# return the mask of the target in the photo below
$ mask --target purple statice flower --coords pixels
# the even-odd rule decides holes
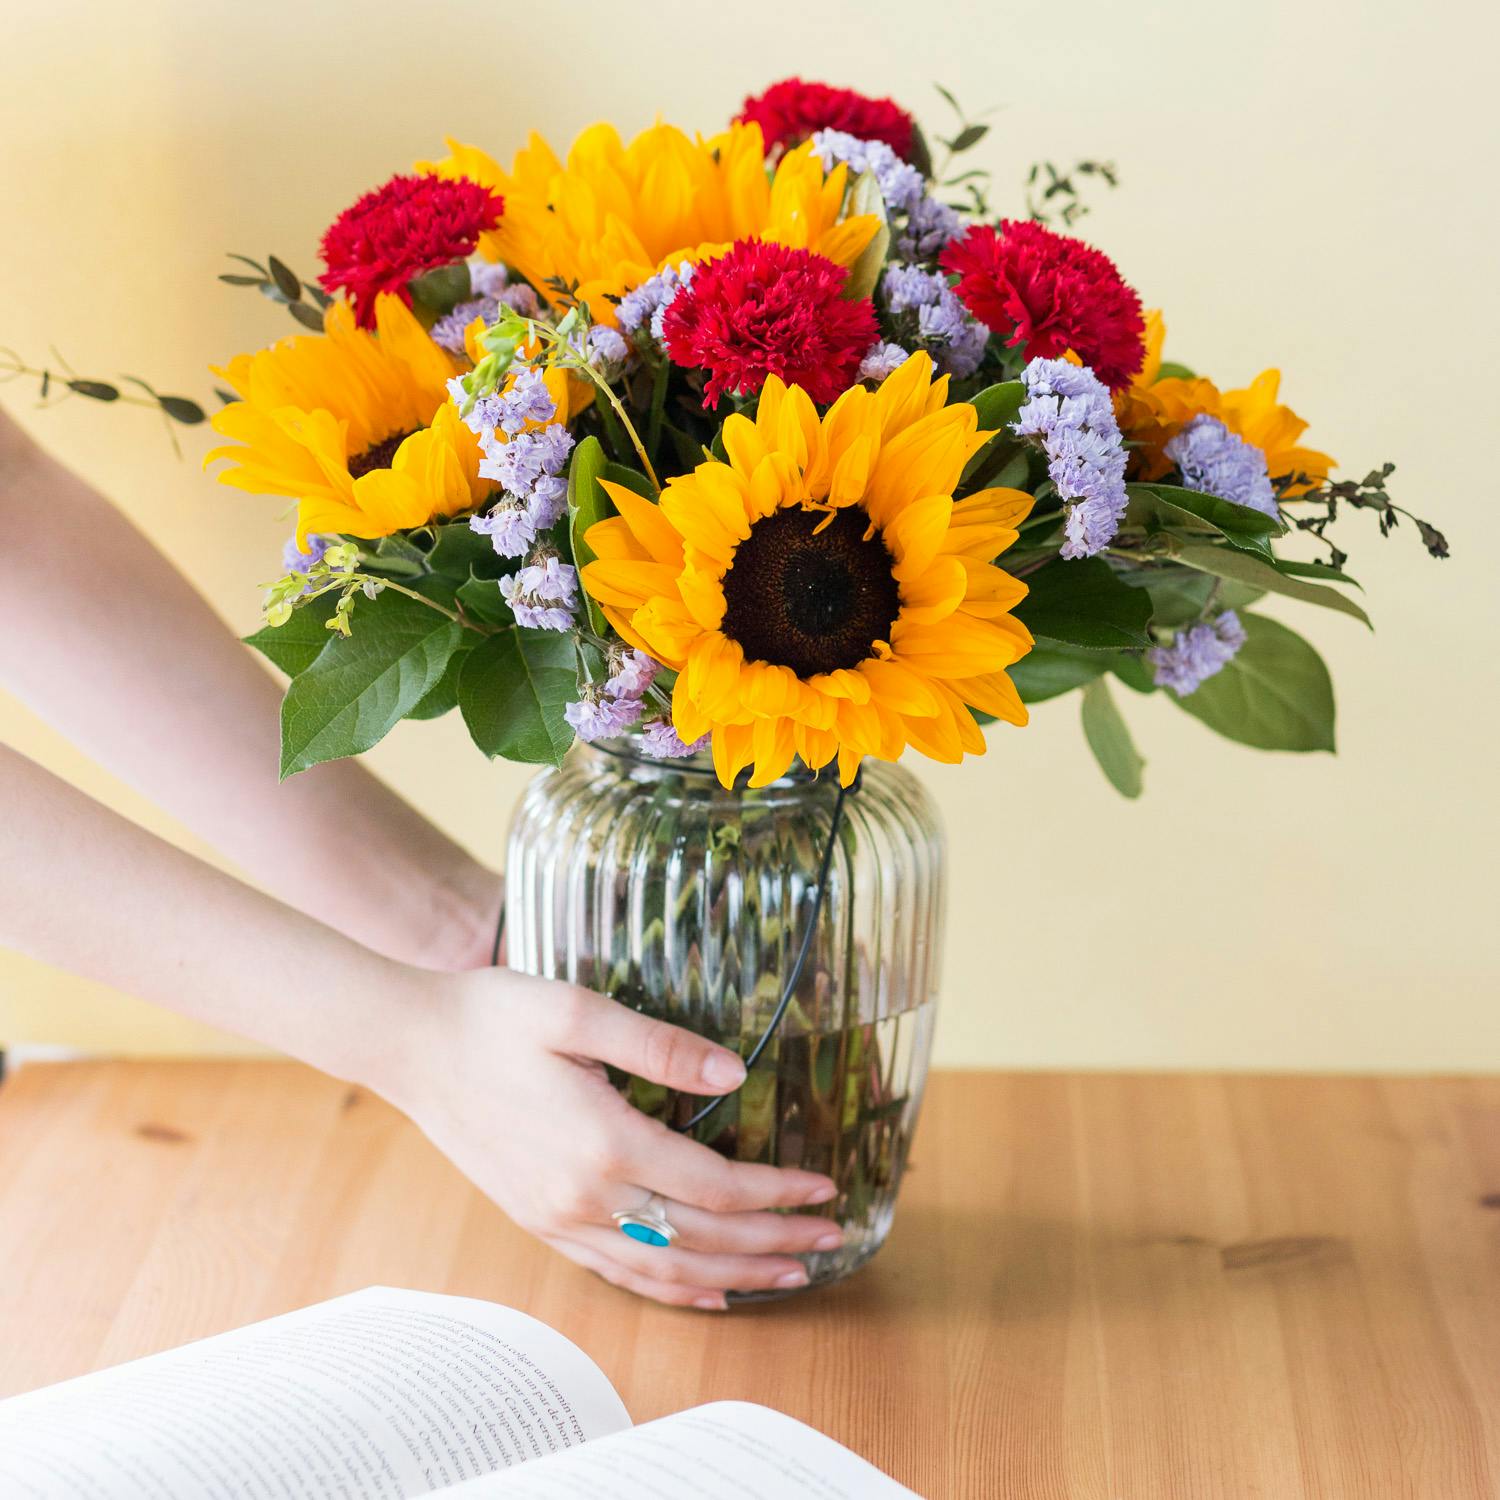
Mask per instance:
[[[909,356],[907,351],[898,344],[877,340],[865,354],[857,372],[857,378],[861,381],[882,381],[902,365]]]
[[[509,272],[506,264],[474,258],[468,265],[472,297],[498,300],[509,285]]]
[[[1183,630],[1178,630],[1168,645],[1150,648],[1145,655],[1157,685],[1171,688],[1180,698],[1191,694],[1205,681],[1220,672],[1236,655],[1247,639],[1246,633],[1234,611],[1224,611],[1212,622],[1201,622]]]
[[[564,710],[566,720],[582,740],[589,742],[620,735],[638,719],[642,710],[641,700],[636,698],[619,698],[599,693],[597,689],[588,688],[580,700],[567,705]]]
[[[1125,481],[1126,456],[1108,392],[1090,369],[1061,359],[1034,359],[1021,374],[1029,396],[1011,430],[1040,442],[1048,461],[1049,476],[1065,506],[1065,539],[1060,550],[1062,558],[1074,559],[1096,555],[1112,541],[1128,505]]]
[[[489,536],[496,553],[505,557],[521,557],[534,544],[539,533],[538,526],[527,505],[513,496],[506,495],[488,514],[471,517],[469,524],[472,531]]]
[[[659,759],[677,759],[700,753],[708,748],[711,742],[711,734],[705,734],[690,744],[682,740],[669,720],[660,717],[643,724],[640,740],[640,748],[645,755]]]
[[[549,530],[559,520],[567,507],[568,484],[566,478],[559,475],[543,475],[535,483],[526,499],[527,510],[539,531]]]
[[[924,260],[933,258],[952,239],[958,236],[967,226],[967,221],[958,211],[930,196],[925,195],[910,211],[907,222],[896,239],[896,253],[908,260]]]
[[[546,385],[543,371],[533,366],[522,368],[509,389],[497,398],[497,420],[492,424],[512,437],[524,430],[529,423],[543,424],[551,422],[556,414],[556,405]]]
[[[928,271],[918,266],[898,262],[890,265],[883,274],[881,281],[881,291],[888,310],[892,315],[935,305],[948,288],[946,277],[940,273]]]
[[[1201,413],[1186,424],[1166,445],[1165,452],[1180,470],[1184,487],[1241,504],[1272,517],[1280,516],[1263,451],[1231,432],[1220,419]]]
[[[668,265],[625,295],[618,304],[617,314],[620,327],[626,334],[633,334],[648,325],[654,338],[660,340],[661,315],[679,289],[690,282],[693,272],[693,263],[684,260],[675,267]]]
[[[578,587],[576,568],[563,562],[554,554],[537,556],[515,573],[500,580],[500,589],[518,624],[527,628],[566,631],[573,629]]]
[[[617,697],[641,698],[660,670],[660,665],[645,653],[637,649],[630,648],[610,658],[611,674],[605,684],[605,692]]]
[[[541,300],[531,286],[523,282],[508,287],[498,294],[497,301],[502,305],[506,306],[523,318],[536,318],[542,310]]]
[[[864,140],[844,132],[825,128],[812,136],[813,152],[820,158],[825,172],[831,172],[839,162],[847,163],[851,180],[867,171],[873,172],[888,210],[893,213],[911,213],[921,201],[925,192],[924,180],[916,168],[903,160],[885,142]]]
[[[308,533],[308,549],[305,553],[300,549],[295,535],[287,539],[283,547],[282,556],[283,570],[288,573],[306,573],[321,560],[335,539],[318,534]]]
[[[431,328],[431,337],[442,348],[451,353],[462,354],[466,351],[465,332],[475,317],[482,317],[487,325],[494,320],[499,304],[493,297],[481,297],[459,303],[448,313],[436,321]]]
[[[587,358],[590,365],[602,371],[623,366],[630,350],[623,337],[614,329],[599,324],[588,329],[587,342]]]
[[[932,349],[940,372],[962,379],[972,375],[980,366],[989,342],[990,329],[973,317],[954,291],[944,285],[937,302],[919,308],[918,327],[922,341],[938,346]]]
[[[480,476],[494,481],[513,494],[525,497],[542,477],[559,475],[575,442],[562,424],[554,423],[537,431],[520,431],[503,444],[492,436],[480,438],[484,454],[479,467]]]

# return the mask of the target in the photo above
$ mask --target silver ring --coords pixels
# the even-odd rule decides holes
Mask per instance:
[[[611,1217],[621,1232],[635,1241],[657,1248],[669,1248],[678,1237],[678,1233],[667,1217],[659,1195],[653,1192],[638,1210],[615,1212]]]

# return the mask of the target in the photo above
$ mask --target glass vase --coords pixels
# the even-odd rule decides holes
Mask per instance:
[[[706,756],[674,761],[647,760],[620,740],[576,748],[561,770],[545,770],[532,781],[512,820],[507,867],[507,939],[510,965],[529,973],[571,981],[750,1055],[771,1021],[809,922],[837,793],[836,777],[797,770],[763,789],[722,788]],[[838,1220],[846,1234],[841,1250],[803,1256],[812,1286],[845,1277],[871,1257],[888,1235],[929,1061],[942,935],[944,839],[934,807],[918,781],[899,766],[866,761],[858,786],[847,797],[821,910],[790,1004],[744,1084],[690,1132],[729,1158],[825,1172],[839,1185],[836,1199],[809,1212]],[[706,1101],[633,1078],[618,1080],[635,1106],[671,1124],[683,1126]]]

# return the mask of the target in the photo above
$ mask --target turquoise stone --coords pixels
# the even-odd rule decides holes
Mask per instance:
[[[645,1224],[635,1221],[627,1220],[621,1222],[620,1227],[627,1236],[639,1242],[656,1247],[667,1247],[670,1242],[661,1232]]]

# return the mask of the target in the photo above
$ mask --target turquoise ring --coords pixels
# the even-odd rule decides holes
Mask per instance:
[[[652,1193],[641,1208],[634,1211],[613,1213],[612,1217],[617,1227],[628,1237],[640,1243],[657,1248],[668,1248],[678,1237],[676,1230],[667,1218],[658,1194]]]

